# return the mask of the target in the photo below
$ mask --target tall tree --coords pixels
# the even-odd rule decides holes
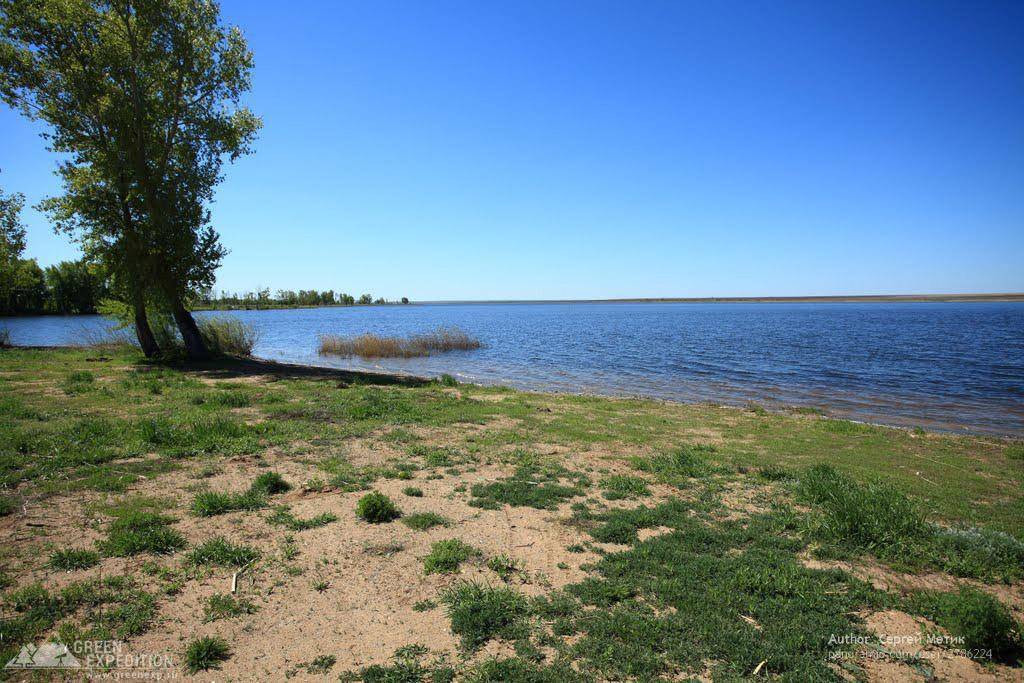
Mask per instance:
[[[214,273],[225,253],[207,210],[224,161],[249,152],[261,122],[239,100],[249,88],[252,56],[239,29],[220,26],[218,5],[208,0],[0,0],[0,96],[29,116],[49,123],[50,148],[71,157],[59,168],[64,186],[64,215],[79,215],[87,205],[86,219],[75,224],[85,245],[115,273],[136,302],[158,301],[173,315],[191,358],[205,357],[207,350],[186,302],[212,284]],[[108,218],[116,208],[122,215],[118,222]]]
[[[13,310],[13,300],[20,267],[19,262],[25,247],[25,228],[20,219],[20,213],[24,204],[24,196],[19,193],[6,194],[0,188],[0,312],[9,312]]]

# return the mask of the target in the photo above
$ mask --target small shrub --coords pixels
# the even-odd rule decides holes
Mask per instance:
[[[198,319],[197,323],[201,335],[211,353],[250,356],[259,338],[257,330],[252,326],[247,324],[236,318],[229,316],[207,316]]]
[[[376,490],[363,496],[358,502],[356,508],[357,516],[370,523],[385,523],[401,517],[402,513],[390,498]]]
[[[529,603],[521,593],[506,587],[492,587],[472,582],[463,582],[443,591],[440,597],[447,607],[452,632],[459,636],[467,649],[475,650],[494,637],[510,635],[513,629],[529,612]]]
[[[914,600],[917,607],[923,614],[945,628],[954,636],[963,637],[964,643],[958,646],[967,649],[991,650],[994,659],[1007,663],[1013,663],[1023,654],[1020,639],[1021,628],[1007,607],[988,594],[971,587],[965,587],[955,593],[934,593],[919,595]]]
[[[403,489],[404,495],[411,497],[423,497],[423,492],[421,488],[415,487],[410,486]]]
[[[68,548],[59,550],[50,555],[48,564],[52,569],[63,571],[70,571],[86,569],[94,566],[99,563],[99,554],[90,550]]]
[[[251,614],[257,611],[258,607],[250,601],[245,599],[237,599],[229,594],[215,594],[208,597],[204,606],[204,622],[212,622],[217,620]]]
[[[454,387],[458,386],[458,382],[455,377],[450,374],[445,373],[438,378],[438,382],[443,386],[450,387]]]
[[[1008,446],[1005,451],[1006,457],[1012,460],[1024,460],[1024,443],[1015,443]]]
[[[437,526],[449,527],[451,523],[445,517],[433,512],[425,512],[423,513],[417,513],[406,516],[402,518],[402,523],[414,530],[419,531],[424,531]]]
[[[309,662],[304,667],[309,674],[314,675],[326,675],[335,665],[338,659],[333,655],[320,655]]]
[[[186,668],[189,674],[193,675],[201,671],[219,668],[221,663],[230,657],[230,649],[227,643],[223,638],[215,636],[207,636],[192,640],[185,649],[185,658]]]
[[[257,492],[267,495],[273,495],[283,493],[289,491],[292,487],[278,472],[266,472],[259,475],[255,480],[251,486],[250,491]]]
[[[424,574],[441,573],[453,573],[457,571],[461,563],[473,557],[481,555],[480,551],[458,539],[449,539],[436,542],[432,545],[431,553],[424,560]]]
[[[0,349],[12,348],[10,330],[5,327],[0,329]]]
[[[214,565],[228,567],[243,567],[258,559],[262,555],[258,550],[249,546],[232,544],[222,537],[216,537],[193,549],[188,556],[189,561],[195,565]]]
[[[107,555],[123,557],[143,553],[172,553],[185,547],[186,543],[185,538],[177,531],[168,526],[174,519],[153,512],[141,511],[131,511],[117,518],[110,525],[107,538],[98,544],[100,551]]]

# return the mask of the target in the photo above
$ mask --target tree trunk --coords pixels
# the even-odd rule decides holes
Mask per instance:
[[[136,298],[133,303],[134,309],[134,321],[136,334],[141,348],[144,354],[147,358],[152,358],[159,354],[160,350],[149,324],[144,303],[141,298]]]
[[[191,313],[185,308],[180,299],[175,298],[172,305],[172,313],[185,345],[187,357],[192,360],[203,360],[209,358],[209,353],[198,327]]]

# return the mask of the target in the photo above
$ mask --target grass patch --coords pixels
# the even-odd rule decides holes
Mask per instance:
[[[957,643],[954,648],[990,651],[994,660],[1008,664],[1017,663],[1024,654],[1021,641],[1021,625],[1017,623],[1009,609],[993,597],[975,588],[964,587],[957,593],[931,593],[919,594],[912,599],[912,603],[919,612],[947,630],[953,636],[964,639],[962,643]]]
[[[464,648],[474,651],[494,637],[513,637],[515,628],[529,615],[529,603],[521,593],[506,587],[493,587],[473,582],[462,582],[443,591],[440,596],[441,601],[446,605],[452,632],[460,637]]]
[[[868,553],[895,565],[911,568],[934,567],[958,576],[1011,581],[1024,576],[1024,543],[1005,533],[981,529],[949,529],[928,522],[917,504],[891,484],[872,482],[862,485],[828,465],[818,465],[803,472],[797,487],[798,496],[818,506],[816,512],[810,517],[809,528],[811,535],[825,544],[818,552],[826,556],[844,556],[852,553]]]
[[[438,526],[449,527],[451,523],[448,519],[437,513],[431,512],[409,514],[402,518],[402,523],[414,530],[419,531],[424,531]]]
[[[423,497],[423,492],[421,488],[409,486],[403,489],[403,494],[410,497]]]
[[[190,641],[186,648],[184,656],[186,669],[189,674],[193,675],[201,671],[207,671],[211,669],[219,669],[222,663],[230,658],[231,652],[229,645],[224,639],[218,636],[205,636]]]
[[[322,513],[313,517],[304,519],[296,517],[287,506],[278,506],[274,511],[266,520],[270,523],[278,526],[282,526],[291,531],[302,531],[321,527],[333,522],[337,521],[338,517],[334,514],[329,512]]]
[[[613,475],[604,478],[600,481],[600,485],[604,488],[603,495],[607,500],[630,499],[651,495],[646,481],[640,477],[625,475]]]
[[[262,492],[252,490],[243,492],[231,492],[203,491],[196,494],[191,505],[192,514],[201,517],[209,517],[237,511],[252,511],[261,509],[267,505],[266,497]]]
[[[261,474],[256,478],[251,486],[250,491],[254,492],[258,492],[268,496],[283,493],[290,491],[292,487],[278,472],[266,472]]]
[[[52,569],[60,571],[71,571],[87,569],[99,564],[100,557],[98,553],[93,551],[82,549],[73,549],[69,548],[58,550],[51,554],[47,565]]]
[[[402,516],[400,509],[385,495],[376,490],[363,496],[358,502],[356,508],[356,513],[358,517],[370,523],[387,523]]]
[[[258,611],[258,607],[249,600],[242,598],[236,598],[232,595],[218,593],[208,597],[204,604],[204,616],[203,621],[208,623],[219,620],[252,614]]]
[[[187,545],[184,536],[169,526],[174,520],[169,517],[153,512],[135,510],[126,513],[114,519],[109,526],[107,538],[98,543],[99,550],[107,555],[122,557],[145,553],[169,554],[182,549]]]
[[[221,537],[216,537],[193,549],[188,555],[188,560],[194,565],[213,565],[227,567],[243,567],[261,558],[261,553],[255,548],[241,544],[236,545]]]
[[[432,546],[430,554],[425,557],[423,564],[425,574],[442,573],[453,573],[458,571],[459,565],[471,558],[481,556],[480,551],[458,539],[450,539],[435,542]]]
[[[583,489],[578,486],[567,486],[558,482],[558,475],[545,472],[539,467],[534,465],[523,465],[518,468],[513,476],[487,484],[474,484],[471,490],[472,499],[468,502],[472,506],[487,509],[499,509],[502,505],[525,506],[541,509],[555,510],[564,501],[584,494]]]
[[[716,452],[716,447],[709,445],[696,444],[682,446],[668,452],[658,454],[649,458],[637,457],[631,458],[631,462],[636,469],[653,474],[658,480],[671,485],[684,486],[693,478],[702,478],[721,470],[708,462],[708,456]]]
[[[403,338],[397,337],[385,337],[370,333],[349,337],[333,335],[321,335],[319,349],[320,355],[357,356],[368,359],[383,358],[405,358],[425,356],[435,353],[459,350],[473,350],[481,347],[481,342],[456,327],[440,327],[431,332]]]

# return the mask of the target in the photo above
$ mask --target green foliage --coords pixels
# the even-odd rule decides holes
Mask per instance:
[[[110,576],[103,578],[71,583],[58,592],[51,593],[40,584],[32,584],[7,594],[0,624],[4,637],[0,644],[0,658],[7,660],[13,657],[24,643],[35,641],[54,628],[58,622],[74,615],[90,629],[86,632],[77,634],[83,639],[113,640],[129,638],[143,633],[153,621],[156,611],[156,602],[152,595],[139,589],[131,578],[126,576]]]
[[[144,553],[172,553],[185,547],[186,543],[185,538],[177,531],[169,526],[174,520],[169,517],[152,512],[142,511],[131,511],[114,519],[109,526],[107,538],[97,544],[99,548],[106,555],[123,557]]]
[[[329,512],[322,513],[313,517],[304,519],[296,517],[287,506],[278,506],[274,511],[267,519],[269,523],[284,527],[291,531],[302,531],[321,527],[333,522],[337,521],[338,517],[334,514]]]
[[[233,595],[217,593],[208,597],[204,605],[204,622],[208,622],[255,613],[259,608],[250,601],[244,598],[236,599]]]
[[[450,526],[450,521],[441,515],[433,512],[423,512],[407,515],[402,518],[402,523],[414,530],[419,531],[425,531],[431,528],[438,526],[446,527]]]
[[[67,374],[61,386],[64,392],[69,395],[80,394],[95,388],[95,377],[91,372],[85,371],[78,371]]]
[[[266,472],[259,475],[252,484],[250,490],[254,492],[259,492],[265,495],[273,495],[283,493],[291,490],[291,486],[278,472]]]
[[[449,539],[435,542],[432,546],[430,554],[425,557],[423,564],[425,574],[442,573],[453,573],[457,571],[461,563],[473,557],[481,556],[480,551],[458,539]]]
[[[201,334],[209,352],[220,355],[226,355],[251,356],[254,348],[258,342],[259,336],[256,328],[232,316],[203,316],[196,321]]]
[[[228,567],[243,567],[259,559],[261,554],[257,549],[241,544],[235,545],[221,537],[216,537],[193,549],[188,555],[188,560],[195,565],[214,565]]]
[[[686,485],[691,478],[701,478],[713,473],[718,469],[707,461],[707,456],[715,452],[715,447],[708,445],[697,444],[681,446],[670,452],[658,454],[649,458],[634,457],[630,460],[636,469],[653,474],[662,482],[678,486]]]
[[[508,658],[506,659],[487,659],[468,672],[464,680],[468,683],[582,683],[589,680],[564,663],[557,663],[547,666],[529,661],[522,658]]]
[[[17,510],[17,505],[14,499],[8,496],[0,496],[0,517],[4,517],[12,514]]]
[[[757,474],[759,478],[765,481],[773,482],[790,481],[796,478],[794,474],[786,468],[775,465],[768,465],[758,469]]]
[[[625,475],[612,475],[602,479],[600,484],[605,490],[603,494],[605,498],[610,500],[629,499],[650,495],[650,491],[645,480],[640,477]]]
[[[450,387],[454,387],[458,386],[458,382],[455,377],[446,373],[441,375],[438,379],[439,384],[443,386]]]
[[[465,648],[473,651],[495,637],[510,637],[514,630],[529,613],[529,603],[521,593],[506,587],[492,587],[472,582],[461,582],[441,592],[440,599],[447,607],[452,632],[460,637]]]
[[[488,484],[475,484],[471,489],[472,498],[470,505],[487,509],[497,509],[504,505],[529,507],[552,510],[557,509],[558,505],[571,498],[582,495],[584,491],[577,486],[568,486],[557,483],[558,475],[545,472],[540,468],[532,465],[525,465],[518,468],[513,476]]]
[[[263,508],[266,504],[266,498],[264,494],[258,491],[250,490],[236,493],[211,491],[203,491],[196,494],[191,507],[193,514],[202,517],[214,516],[236,511],[251,511]]]
[[[409,486],[403,489],[403,494],[410,497],[423,497],[423,492],[421,488]]]
[[[190,641],[185,650],[185,667],[189,674],[193,675],[201,671],[220,668],[221,663],[229,659],[231,652],[229,645],[224,639],[218,636],[205,636]]]
[[[936,567],[959,576],[1011,580],[1024,576],[1024,543],[1005,533],[982,529],[950,529],[928,523],[917,505],[893,486],[882,483],[860,484],[828,465],[819,465],[804,471],[797,487],[798,496],[818,506],[818,512],[811,517],[809,530],[817,538],[829,544],[824,550],[829,553],[869,552],[883,560],[911,567]]]
[[[513,576],[524,571],[522,562],[505,554],[489,557],[486,564],[488,568],[496,573],[502,580],[506,582],[510,581]]]
[[[801,476],[797,492],[802,498],[818,505],[824,512],[813,521],[813,531],[819,538],[890,557],[898,557],[920,542],[929,533],[929,529],[918,507],[901,492],[891,485],[879,483],[859,484],[828,465],[820,465],[806,470]]]
[[[400,509],[385,495],[377,491],[373,491],[363,496],[358,502],[356,508],[356,513],[358,517],[370,523],[384,523],[392,521],[402,516]]]
[[[989,594],[971,587],[965,587],[954,593],[923,593],[913,597],[911,601],[918,611],[946,629],[952,636],[962,638],[964,642],[953,644],[957,649],[991,650],[993,659],[1009,664],[1016,663],[1024,654],[1021,639],[1022,628],[1008,608]]]
[[[86,569],[94,566],[98,564],[100,558],[98,553],[83,549],[77,549],[67,548],[58,550],[51,554],[48,564],[52,569],[63,571],[72,571]]]

